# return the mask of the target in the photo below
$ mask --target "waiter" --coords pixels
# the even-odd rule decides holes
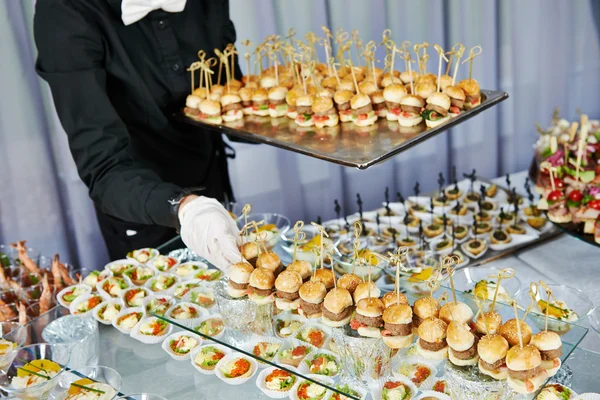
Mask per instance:
[[[223,49],[237,38],[226,0],[37,0],[33,31],[39,54],[36,66],[39,75],[50,85],[58,116],[68,136],[69,146],[80,176],[89,189],[90,196],[94,202],[100,228],[112,259],[123,258],[128,251],[144,247],[155,247],[176,235],[176,229],[180,228],[184,242],[195,251],[223,269],[240,259],[236,244],[237,227],[220,202],[231,195],[225,144],[220,135],[196,130],[169,120],[170,115],[183,107],[190,85],[186,66],[197,60],[197,52],[202,49],[211,56],[214,48]]]

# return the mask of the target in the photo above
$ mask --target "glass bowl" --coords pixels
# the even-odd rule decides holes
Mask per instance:
[[[17,349],[12,352],[10,356],[14,360],[4,369],[0,370],[0,388],[11,397],[27,400],[47,399],[50,393],[58,383],[69,362],[70,356],[70,352],[68,347],[63,345],[49,344],[36,344]],[[35,382],[24,388],[16,387],[15,382],[24,383],[24,379],[35,379],[34,376],[40,380],[40,382]],[[52,361],[52,365],[44,364],[42,360]],[[35,362],[37,367],[28,363]],[[37,368],[37,371],[30,371]],[[23,371],[24,366],[27,371]],[[51,371],[51,367],[56,369]],[[30,374],[25,376],[22,374]]]
[[[595,332],[599,335],[600,335],[600,305],[598,306],[597,306],[590,312],[589,317],[590,325]]]
[[[156,394],[148,393],[137,393],[135,394],[129,394],[122,397],[117,398],[117,400],[168,400],[164,397]]]
[[[19,320],[19,311],[16,303],[12,304],[9,304],[0,306],[0,313],[4,318],[4,322],[18,322]]]
[[[95,382],[106,384],[112,387],[115,391],[113,398],[117,396],[122,386],[122,376],[115,370],[105,366],[87,366],[78,369],[77,374],[70,372],[65,373],[59,384],[55,389],[53,393],[54,398],[59,399],[63,399],[67,397],[71,384],[85,378],[87,378]]]
[[[27,327],[23,327],[16,323],[12,322],[0,322],[0,328],[2,332],[2,344],[5,348],[0,353],[0,370],[5,370],[13,361],[16,354],[14,350],[22,347],[28,339],[28,331]],[[6,342],[12,342],[12,345]]]
[[[12,290],[4,290],[0,292],[0,301],[1,299],[4,304],[14,304],[18,302],[19,298],[19,294]]]
[[[303,231],[306,235],[305,239],[299,242],[296,254],[296,260],[306,261],[313,264],[317,261],[317,257],[313,251],[315,248],[320,250],[320,235],[317,229],[313,225],[304,226]],[[288,232],[283,235],[283,242],[282,247],[289,255],[293,257],[294,247],[294,232],[288,229]],[[339,241],[334,241],[324,236],[324,248],[325,252],[332,252]],[[325,260],[326,264],[329,260]]]
[[[553,297],[562,302],[575,313],[569,318],[563,318],[553,317],[551,313],[549,317],[548,329],[559,334],[564,334],[570,330],[572,324],[581,324],[588,316],[592,310],[593,304],[590,298],[581,290],[567,286],[558,284],[548,284],[547,286],[551,288]],[[545,316],[538,305],[534,304],[529,317],[540,330],[545,329]],[[519,304],[525,307],[530,304],[531,300],[528,291],[523,290],[518,296]],[[547,299],[544,289],[540,288],[540,292],[536,297],[537,301],[542,300],[546,301]]]
[[[468,305],[477,310],[474,292],[476,284],[481,281],[493,282],[494,286],[488,286],[487,290],[483,287],[481,292],[487,292],[487,300],[484,305],[484,310],[488,311],[494,296],[495,288],[495,284],[498,278],[489,278],[500,273],[500,269],[493,267],[466,267],[455,271],[453,278],[454,286],[457,291],[463,292],[463,296]],[[498,294],[497,302],[501,303],[508,304],[509,298],[517,298],[521,290],[521,282],[515,275],[511,278],[502,280],[500,284],[501,288]],[[445,285],[450,286],[449,280]]]
[[[399,276],[399,281],[400,288],[415,297],[421,297],[430,293],[427,283],[430,279],[434,271],[440,267],[440,256],[429,250],[424,250],[409,249],[407,253],[402,258],[403,269],[401,269]],[[395,265],[389,264],[385,271],[394,281],[395,279],[396,269]],[[438,275],[438,279],[442,280],[446,274],[444,272]]]
[[[367,237],[359,239],[360,243],[359,252],[360,250],[360,258],[366,262],[354,264],[354,257],[353,248],[354,240],[347,237],[339,241],[336,248],[336,252],[333,258],[333,266],[336,272],[340,274],[353,273],[366,281],[369,271],[369,263],[371,267],[371,280],[376,281],[382,275],[384,270],[388,267],[388,262],[376,256],[372,253],[385,253],[380,246],[374,246],[370,238]]]
[[[270,250],[278,244],[279,240],[283,238],[290,228],[290,222],[288,218],[280,214],[272,213],[259,213],[247,215],[247,222],[256,221],[256,222],[263,221],[265,223],[258,227],[261,232],[267,231],[266,246]],[[245,222],[244,216],[240,216],[236,221],[238,228],[242,229]],[[254,231],[252,229],[252,233],[248,235],[249,241],[253,241],[255,237]]]

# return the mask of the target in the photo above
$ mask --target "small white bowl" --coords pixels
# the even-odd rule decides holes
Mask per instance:
[[[103,297],[96,293],[97,294],[90,293],[90,294],[79,296],[72,302],[69,308],[69,312],[73,315],[83,318],[90,317],[95,309],[103,302]],[[85,312],[78,312],[78,306],[83,303],[93,298],[97,298],[99,300],[98,305],[92,308]]]
[[[331,328],[323,324],[315,322],[309,321],[303,325],[299,330],[292,336],[297,339],[305,342],[318,348],[324,348],[331,335]],[[323,342],[320,346],[316,346],[308,341],[304,338],[304,334],[310,331],[312,329],[319,329],[324,333]]]
[[[179,265],[179,261],[177,258],[164,255],[159,255],[150,262],[146,263],[160,273],[169,273],[175,268]],[[164,260],[170,260],[174,262],[171,266],[165,266],[161,265],[161,266],[156,265],[158,261],[162,261]]]
[[[131,330],[130,335],[133,338],[145,344],[157,344],[162,342],[169,335],[170,335],[173,329],[173,325],[167,322],[156,317],[145,317]],[[146,323],[160,322],[166,323],[166,329],[159,335],[148,335],[141,333],[140,328]]]
[[[171,269],[171,273],[172,273],[178,276],[183,280],[193,278],[196,273],[201,269],[208,269],[209,267],[207,264],[199,261],[192,261],[190,262],[182,263],[175,267]]]
[[[189,360],[191,355],[195,349],[201,346],[204,340],[198,335],[189,332],[181,331],[173,333],[166,337],[162,343],[162,349],[168,354],[176,361],[182,361]],[[185,354],[181,354],[174,352],[171,348],[171,340],[178,340],[181,336],[186,336],[195,340],[196,344],[190,351]]]
[[[153,294],[158,295],[168,295],[172,296],[174,288],[180,281],[180,278],[175,275],[169,274],[159,274],[152,278],[146,283],[145,287],[149,289]],[[171,286],[162,290],[156,290],[152,287],[154,282],[158,279],[163,279],[165,278],[173,278],[174,282]]]
[[[97,321],[105,325],[112,325],[114,318],[109,321],[104,319],[99,316],[99,312],[104,308],[110,304],[116,304],[120,306],[122,308],[118,311],[120,312],[125,308],[121,300],[119,299],[112,299],[108,300],[105,300],[94,309],[93,316]]]
[[[420,360],[408,358],[402,359],[397,359],[397,362],[393,363],[392,368],[392,373],[395,378],[405,377],[411,380],[415,386],[419,389],[423,388],[430,387],[437,378],[436,377],[438,372],[437,368],[430,363],[422,362]],[[418,385],[412,381],[412,376],[405,375],[405,374],[399,371],[405,365],[409,366],[414,365],[421,365],[430,369],[430,375],[422,382]]]
[[[132,267],[133,266],[137,266],[142,265],[135,260],[129,259],[122,259],[120,260],[116,260],[109,263],[104,266],[104,270],[110,272],[111,276],[119,277],[123,276],[124,271]]]
[[[240,353],[234,352],[229,354],[220,360],[217,364],[215,370],[215,375],[221,380],[226,383],[230,385],[240,385],[246,382],[252,378],[256,374],[257,370],[257,364],[255,360]],[[248,375],[243,377],[235,378],[225,378],[223,370],[230,362],[234,361],[239,358],[242,358],[246,360],[250,363],[250,369]]]
[[[154,259],[160,255],[159,251],[153,248],[141,248],[143,249],[139,249],[129,252],[127,255],[127,259],[133,261],[137,262],[141,264],[151,264]],[[140,261],[138,258],[139,257],[139,253],[144,251],[147,251],[149,254],[148,258],[149,259]]]
[[[245,349],[248,353],[252,353],[258,357],[264,358],[255,354],[254,353],[254,347],[259,343],[267,343],[272,344],[278,346],[278,347],[271,359],[267,359],[267,361],[274,362],[274,360],[283,347],[283,341],[276,337],[255,335],[248,344]],[[270,366],[271,365],[258,361],[257,362],[258,367],[262,369]]]
[[[270,367],[262,370],[258,375],[256,381],[256,385],[264,394],[270,398],[277,399],[282,399],[289,396],[289,394],[293,389],[296,383],[300,378],[296,375],[292,375],[296,379],[292,385],[288,390],[284,391],[280,391],[272,390],[267,388],[265,382],[266,377],[278,368],[274,367]],[[287,366],[285,368],[295,372],[297,370],[292,367]]]
[[[147,288],[143,287],[130,287],[130,288],[123,290],[121,294],[121,299],[123,303],[126,307],[142,307],[145,299],[151,296],[153,294]],[[144,292],[144,296],[142,298],[140,302],[140,304],[129,304],[127,300],[126,299],[128,292],[132,291],[133,290],[140,290]]]
[[[422,392],[419,396],[414,399],[416,400],[420,400],[426,398],[432,398],[440,400],[452,400],[452,399],[449,395],[431,390],[427,390]]]
[[[113,326],[122,333],[129,335],[135,326],[137,326],[145,316],[146,314],[143,307],[137,307],[133,308],[124,308],[117,316],[112,323]],[[138,312],[142,314],[138,322],[131,328],[127,328],[119,326],[118,322],[120,318],[130,313],[135,313],[133,312]]]
[[[165,317],[188,328],[193,329],[201,323],[209,314],[205,309],[193,303],[185,302],[179,302],[168,310]],[[191,318],[186,318],[182,319],[175,316],[173,314],[178,308],[179,307],[187,306],[192,310],[197,311],[197,317]]]
[[[307,377],[320,382],[329,387],[334,385],[334,381],[330,378],[325,376],[312,374],[308,374]],[[297,394],[298,388],[305,382],[312,383],[302,378],[299,378],[289,394],[289,398],[292,400],[299,400]],[[326,397],[328,389],[324,388],[326,392],[323,397],[323,400],[327,399]]]
[[[382,400],[382,393],[383,387],[387,381],[401,382],[411,390],[411,396],[407,399],[414,399],[419,391],[419,390],[407,377],[403,376],[394,377],[387,379],[381,379],[381,380],[376,387],[372,388],[371,395],[373,400]]]
[[[215,373],[216,365],[214,370],[209,370],[203,369],[196,364],[195,360],[198,353],[202,352],[205,348],[209,347],[213,347],[221,351],[226,355],[232,353],[232,350],[222,345],[218,344],[209,344],[203,345],[198,347],[191,352],[190,356],[190,360],[193,367],[202,374],[207,375],[212,375]]]
[[[121,298],[122,292],[126,290],[130,287],[130,281],[123,277],[113,277],[108,278],[101,282],[97,282],[96,288],[98,292],[106,301],[112,298]],[[119,292],[117,295],[113,295],[106,291],[103,287],[110,283],[122,285],[120,284],[124,283],[126,288],[119,287]]]
[[[75,301],[75,300],[83,295],[86,295],[92,292],[92,288],[87,285],[83,284],[78,284],[67,287],[60,291],[57,295],[57,300],[61,306],[66,308],[70,308],[71,303]],[[75,288],[79,288],[82,292],[70,302],[63,299],[63,296]]]
[[[302,329],[302,326],[308,321],[305,317],[298,315],[286,313],[285,315],[278,315],[275,321],[274,327],[275,331],[275,335],[283,339],[291,338],[295,337],[298,330]],[[279,332],[278,327],[279,321],[296,321],[301,324],[297,329],[293,331],[289,334],[285,334],[283,335]],[[282,328],[285,329],[287,328]]]
[[[199,328],[203,322],[209,320],[214,319],[218,319],[222,321],[223,321],[222,316],[218,314],[214,314],[205,317],[200,320],[196,325],[192,327],[193,330],[199,333],[200,333],[197,328]],[[223,329],[216,335],[211,338],[219,340],[224,335],[226,327],[223,324]]]
[[[314,351],[307,355],[300,365],[298,369],[301,373],[306,374],[311,373],[317,375],[321,375],[317,373],[312,373],[308,364],[320,356],[325,355],[333,357],[335,361],[337,368],[337,372],[332,375],[322,375],[323,376],[327,376],[334,379],[339,375],[343,367],[340,359],[337,355],[332,352],[327,350],[320,349]]]

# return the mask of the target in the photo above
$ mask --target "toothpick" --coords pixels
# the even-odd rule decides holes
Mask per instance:
[[[527,316],[530,312],[533,306],[533,304],[537,302],[537,295],[539,292],[539,288],[537,283],[533,282],[530,283],[529,295],[531,300],[529,305],[525,311],[524,315],[522,319],[524,321],[525,321]]]
[[[472,71],[473,61],[475,57],[480,55],[482,53],[482,49],[480,45],[477,45],[470,49],[469,57],[463,61],[463,64],[468,61],[469,61],[469,80],[473,79],[472,78]]]
[[[576,169],[576,182],[579,178],[580,166],[584,148],[587,142],[588,130],[588,116],[584,114],[581,115],[580,124],[581,128],[580,130],[580,134],[578,146],[577,160]]]
[[[360,94],[359,86],[358,85],[355,74],[353,66],[351,61],[349,61],[348,66],[349,64],[350,68],[354,83],[357,95],[358,94]]]
[[[414,81],[412,73],[411,60],[410,52],[407,51],[406,54],[407,54],[406,58],[408,61],[408,67],[410,78],[410,80],[411,94],[415,94],[414,89]]]
[[[569,142],[573,142],[575,138],[575,137],[579,124],[578,122],[572,122],[572,123],[569,129]]]
[[[453,274],[454,270],[449,267],[455,263],[453,256],[455,256],[453,254],[452,256],[448,256],[443,259],[442,264],[443,267],[446,268],[449,278],[453,297],[454,301],[454,303],[457,303],[457,299],[456,292],[453,280]]]
[[[251,205],[246,203],[242,209],[242,214],[244,217],[244,226],[247,226],[248,224],[248,215],[250,214],[251,210]],[[246,239],[248,239],[247,236]]]
[[[297,261],[296,260],[296,256],[298,244],[299,241],[303,240],[307,236],[306,235],[302,230],[304,223],[304,222],[300,220],[298,221],[297,221],[293,228],[294,233],[295,231],[294,239],[293,258],[293,262]],[[301,238],[302,234],[305,237]]]
[[[518,335],[520,348],[523,348],[523,341],[521,329],[519,316],[518,315],[517,303],[513,298],[512,301],[512,305],[514,310],[517,328]]]
[[[456,81],[457,73],[461,58],[462,58],[465,50],[465,47],[461,44],[459,44],[459,48],[457,52],[457,57],[455,65],[455,67],[452,80],[452,86],[454,86]]]
[[[221,80],[223,63],[223,55],[224,55],[219,49],[215,48],[214,51],[214,52],[217,56],[219,59],[219,67],[217,80],[217,84],[220,85],[221,84]]]
[[[367,261],[368,265],[368,298],[371,298],[371,265],[370,260]]]
[[[497,280],[496,287],[491,307],[491,311],[494,311],[501,282],[501,280],[506,279],[513,277],[515,273],[514,269],[510,268],[506,268],[499,271],[498,275],[488,276],[491,278],[496,278]]]
[[[490,333],[488,322],[486,317],[483,303],[484,303],[486,299],[482,298],[480,298],[477,294],[475,297],[475,301],[479,311],[480,316],[483,320],[485,329],[486,330],[486,334],[489,335],[489,331]],[[493,312],[493,309],[490,311]]]
[[[191,93],[192,95],[195,89],[195,71],[201,68],[202,66],[200,62],[198,61],[194,61],[186,71],[190,71],[191,75]]]
[[[359,259],[360,237],[362,233],[362,225],[359,220],[354,223],[354,234],[355,240],[353,246],[353,251],[354,255],[353,266],[352,274],[356,273],[355,272],[355,266]]]
[[[445,57],[443,48],[437,44],[434,44],[434,47],[436,51],[437,51],[439,56],[438,69],[437,90],[439,93],[440,89],[440,81],[442,65],[442,59],[448,62],[448,59]]]

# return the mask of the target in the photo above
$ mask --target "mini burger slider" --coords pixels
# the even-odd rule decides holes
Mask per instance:
[[[448,86],[443,92],[450,98],[451,106],[449,112],[450,117],[456,117],[463,109],[464,111],[465,101],[466,97],[464,91],[458,86]]]
[[[446,324],[450,324],[451,321],[456,321],[462,323],[468,324],[473,321],[474,315],[470,307],[465,304],[465,303],[457,301],[449,301],[443,305],[440,309],[439,314],[439,318],[443,320]]]
[[[543,331],[533,335],[530,344],[536,347],[539,351],[542,359],[541,368],[545,369],[549,377],[554,376],[557,372],[561,365],[560,357],[562,354],[562,341],[560,337],[557,333],[550,331]]]
[[[257,304],[266,304],[273,301],[272,291],[275,280],[275,277],[272,271],[264,268],[257,268],[251,273],[249,284],[249,293],[248,298]]]
[[[259,249],[257,244],[253,242],[247,242],[240,246],[240,252],[243,258],[248,261],[251,265],[255,267],[259,254]]]
[[[299,273],[303,280],[303,282],[307,282],[311,278],[312,274],[312,268],[311,264],[307,261],[303,260],[296,260],[289,264],[286,270],[293,271]]]
[[[381,333],[384,343],[390,348],[395,349],[406,348],[413,342],[412,323],[412,319],[413,315],[411,307],[407,304],[395,304],[385,309],[382,318],[384,322],[384,329]]]
[[[350,323],[350,327],[358,332],[359,335],[365,337],[377,338],[381,337],[380,329],[383,325],[382,315],[384,310],[383,302],[377,298],[370,297],[361,299],[357,304],[354,316]]]
[[[432,317],[438,318],[439,314],[440,308],[438,301],[430,296],[426,296],[416,300],[413,306],[413,325],[415,329],[419,328],[420,324],[426,319]]]
[[[479,370],[484,374],[498,380],[503,380],[507,378],[506,357],[509,347],[508,341],[498,334],[489,334],[481,338],[477,345],[477,350],[480,358],[478,364]]]
[[[222,123],[221,110],[221,106],[219,102],[207,99],[200,103],[199,108],[199,113],[196,117],[201,121],[206,123],[211,124],[217,125]]]
[[[379,297],[381,293],[379,288],[377,287],[375,283],[371,281],[366,281],[368,282],[363,282],[357,285],[355,289],[353,295],[355,305],[361,300],[368,297]]]
[[[476,332],[482,335],[491,334],[498,334],[502,325],[502,316],[494,311],[488,311],[479,316],[476,322]]]
[[[439,318],[431,317],[426,319],[419,325],[418,332],[419,339],[417,343],[417,351],[425,358],[435,360],[441,360],[447,357],[448,348],[446,338],[447,324]]]
[[[282,266],[281,261],[278,255],[272,251],[268,251],[260,254],[257,259],[256,263],[256,267],[260,268],[264,268],[269,270],[276,276],[281,272]]]
[[[332,99],[328,97],[316,97],[312,105],[312,110],[314,114],[313,119],[316,127],[321,128],[327,126],[336,126],[339,122],[339,118],[336,110],[333,103]]]
[[[309,127],[314,125],[312,106],[314,101],[314,96],[305,94],[297,97],[296,102],[296,106],[297,116],[295,121],[298,126],[305,127]]]
[[[387,115],[387,119],[391,121],[397,121],[402,111],[400,105],[401,101],[407,94],[405,87],[401,84],[394,83],[386,87],[383,92],[383,96],[386,102],[387,107],[388,111]]]
[[[410,127],[419,125],[423,120],[421,113],[423,107],[425,103],[422,98],[414,95],[405,95],[400,101],[401,112],[398,118],[399,124],[404,127]]]
[[[376,115],[380,118],[387,118],[388,111],[385,100],[383,90],[378,90],[370,95],[373,109]]]
[[[501,327],[499,332],[508,342],[510,346],[514,346],[520,344],[517,323],[516,319],[513,318],[505,322]],[[522,341],[524,345],[530,343],[532,336],[532,331],[530,326],[522,320],[518,320],[519,321],[521,336],[522,334]]]
[[[287,110],[287,117],[293,120],[297,118],[298,114],[296,110],[297,104],[297,100],[298,96],[305,95],[301,88],[293,88],[287,92],[286,96]]]
[[[243,114],[241,100],[240,96],[236,94],[231,93],[227,93],[222,96],[220,100],[222,108],[222,114],[223,121],[227,122],[231,122],[239,120],[243,118]]]
[[[339,278],[337,282],[337,286],[345,289],[349,291],[353,295],[358,286],[362,283],[362,279],[356,275],[351,273],[346,273]]]
[[[347,122],[352,121],[352,117],[351,100],[354,95],[353,91],[345,90],[337,90],[334,95],[334,101],[336,105],[339,115],[341,122]]]
[[[243,110],[242,110],[244,115],[253,115],[253,105],[252,98],[254,91],[254,89],[247,87],[242,87],[238,93],[241,99]]]
[[[534,345],[525,345],[521,348],[518,344],[509,350],[506,357],[506,362],[508,369],[508,376],[507,380],[508,386],[518,393],[525,394],[535,392],[544,383],[548,376],[546,371],[541,367],[542,359],[539,351]]]
[[[261,116],[268,116],[269,114],[268,97],[268,93],[266,89],[262,88],[259,88],[254,90],[252,97],[253,106],[252,107],[254,115]]]
[[[316,270],[310,279],[311,281],[322,282],[325,286],[327,290],[328,290],[335,286],[334,282],[335,278],[333,271],[325,268],[321,268]]]
[[[473,79],[466,79],[458,83],[458,85],[464,92],[466,96],[464,105],[464,109],[468,110],[476,106],[480,105],[481,101],[481,96],[480,89],[479,85],[477,81]]]
[[[228,281],[227,292],[231,297],[236,298],[244,297],[248,291],[248,286],[252,272],[255,270],[250,263],[242,262],[232,265],[228,272]]]
[[[351,100],[351,107],[353,111],[353,119],[354,123],[358,126],[367,126],[372,125],[377,121],[377,116],[373,110],[371,100],[368,95],[360,93],[353,96]]]
[[[302,278],[299,273],[285,269],[275,280],[276,298],[275,303],[276,307],[281,310],[294,310],[298,308],[299,304],[299,294],[298,292],[302,284]]]
[[[405,294],[401,292],[400,291],[397,295],[395,292],[387,292],[382,298],[382,302],[384,303],[384,307],[386,307],[386,309],[391,306],[397,304],[408,304],[408,300]],[[412,312],[411,310],[411,314],[412,316]]]
[[[300,301],[299,314],[308,318],[321,318],[322,314],[322,309],[321,309],[324,298],[327,293],[325,285],[322,282],[311,281],[303,283],[299,291]]]
[[[322,322],[326,325],[333,327],[341,327],[347,325],[350,321],[353,309],[353,304],[352,297],[349,291],[342,288],[338,287],[329,291],[325,297],[322,309]]]
[[[449,359],[454,365],[461,366],[468,366],[477,364],[479,359],[477,352],[477,338],[471,331],[467,324],[455,321],[449,323],[447,331],[447,343],[449,347]]]
[[[268,93],[269,107],[269,114],[272,118],[276,118],[286,116],[288,109],[286,101],[287,88],[279,86],[277,86],[270,89]]]
[[[422,116],[428,127],[433,128],[445,122],[449,119],[448,111],[451,105],[450,98],[446,94],[439,92],[433,92],[427,99],[427,105],[425,111],[423,111]]]

